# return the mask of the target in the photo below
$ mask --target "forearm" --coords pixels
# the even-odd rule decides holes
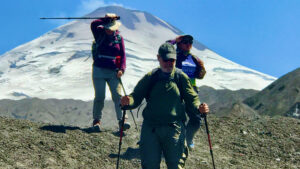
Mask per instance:
[[[148,91],[147,89],[149,88],[149,81],[150,79],[149,74],[147,74],[138,82],[133,91],[129,96],[128,94],[129,102],[127,99],[126,104],[127,105],[122,108],[126,109],[133,109],[139,106],[145,97]]]
[[[173,45],[177,44],[176,43],[176,39],[172,39],[172,40],[165,41]]]
[[[103,25],[107,23],[108,22],[102,19],[96,19],[98,20],[94,20],[91,24],[91,30],[95,39],[98,38],[99,31],[97,30],[99,29],[98,26]]]
[[[128,94],[129,100],[129,104],[123,107],[123,109],[129,110],[137,108],[141,103],[142,101],[142,99],[139,99],[135,98],[131,93],[129,96]]]
[[[200,101],[198,95],[192,86],[191,83],[188,78],[184,78],[185,83],[184,81],[183,85],[182,83],[184,91],[183,96],[186,106],[189,111],[194,113],[195,114],[199,114],[198,108],[200,104]]]
[[[98,20],[94,20],[91,24],[91,29],[93,30],[97,29],[97,27],[101,25],[104,25],[108,22],[104,19],[96,19]]]

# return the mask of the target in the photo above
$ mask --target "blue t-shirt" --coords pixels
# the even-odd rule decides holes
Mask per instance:
[[[187,74],[189,78],[193,78],[197,77],[195,75],[196,69],[196,65],[193,60],[192,57],[192,55],[188,55],[186,59],[182,62],[182,71]]]

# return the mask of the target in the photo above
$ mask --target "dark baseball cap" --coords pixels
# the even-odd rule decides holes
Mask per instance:
[[[193,37],[190,35],[182,35],[181,41],[178,43],[182,43],[187,44],[187,43],[192,44],[193,42]]]
[[[175,59],[176,61],[176,51],[175,47],[171,44],[166,42],[167,43],[162,44],[159,48],[158,53],[163,60]]]

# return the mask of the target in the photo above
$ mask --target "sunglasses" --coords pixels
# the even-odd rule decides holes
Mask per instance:
[[[167,59],[162,61],[166,62],[174,62],[176,60],[174,59]]]
[[[191,40],[185,39],[180,42],[180,43],[185,44],[193,44],[193,40]]]

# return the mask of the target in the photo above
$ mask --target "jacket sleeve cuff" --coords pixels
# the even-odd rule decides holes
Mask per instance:
[[[165,41],[173,45],[177,44],[176,43],[176,39],[171,40]]]
[[[122,107],[122,110],[129,110],[134,108],[134,104],[133,106],[134,102],[134,101],[131,95],[129,98],[129,105],[125,106]]]

